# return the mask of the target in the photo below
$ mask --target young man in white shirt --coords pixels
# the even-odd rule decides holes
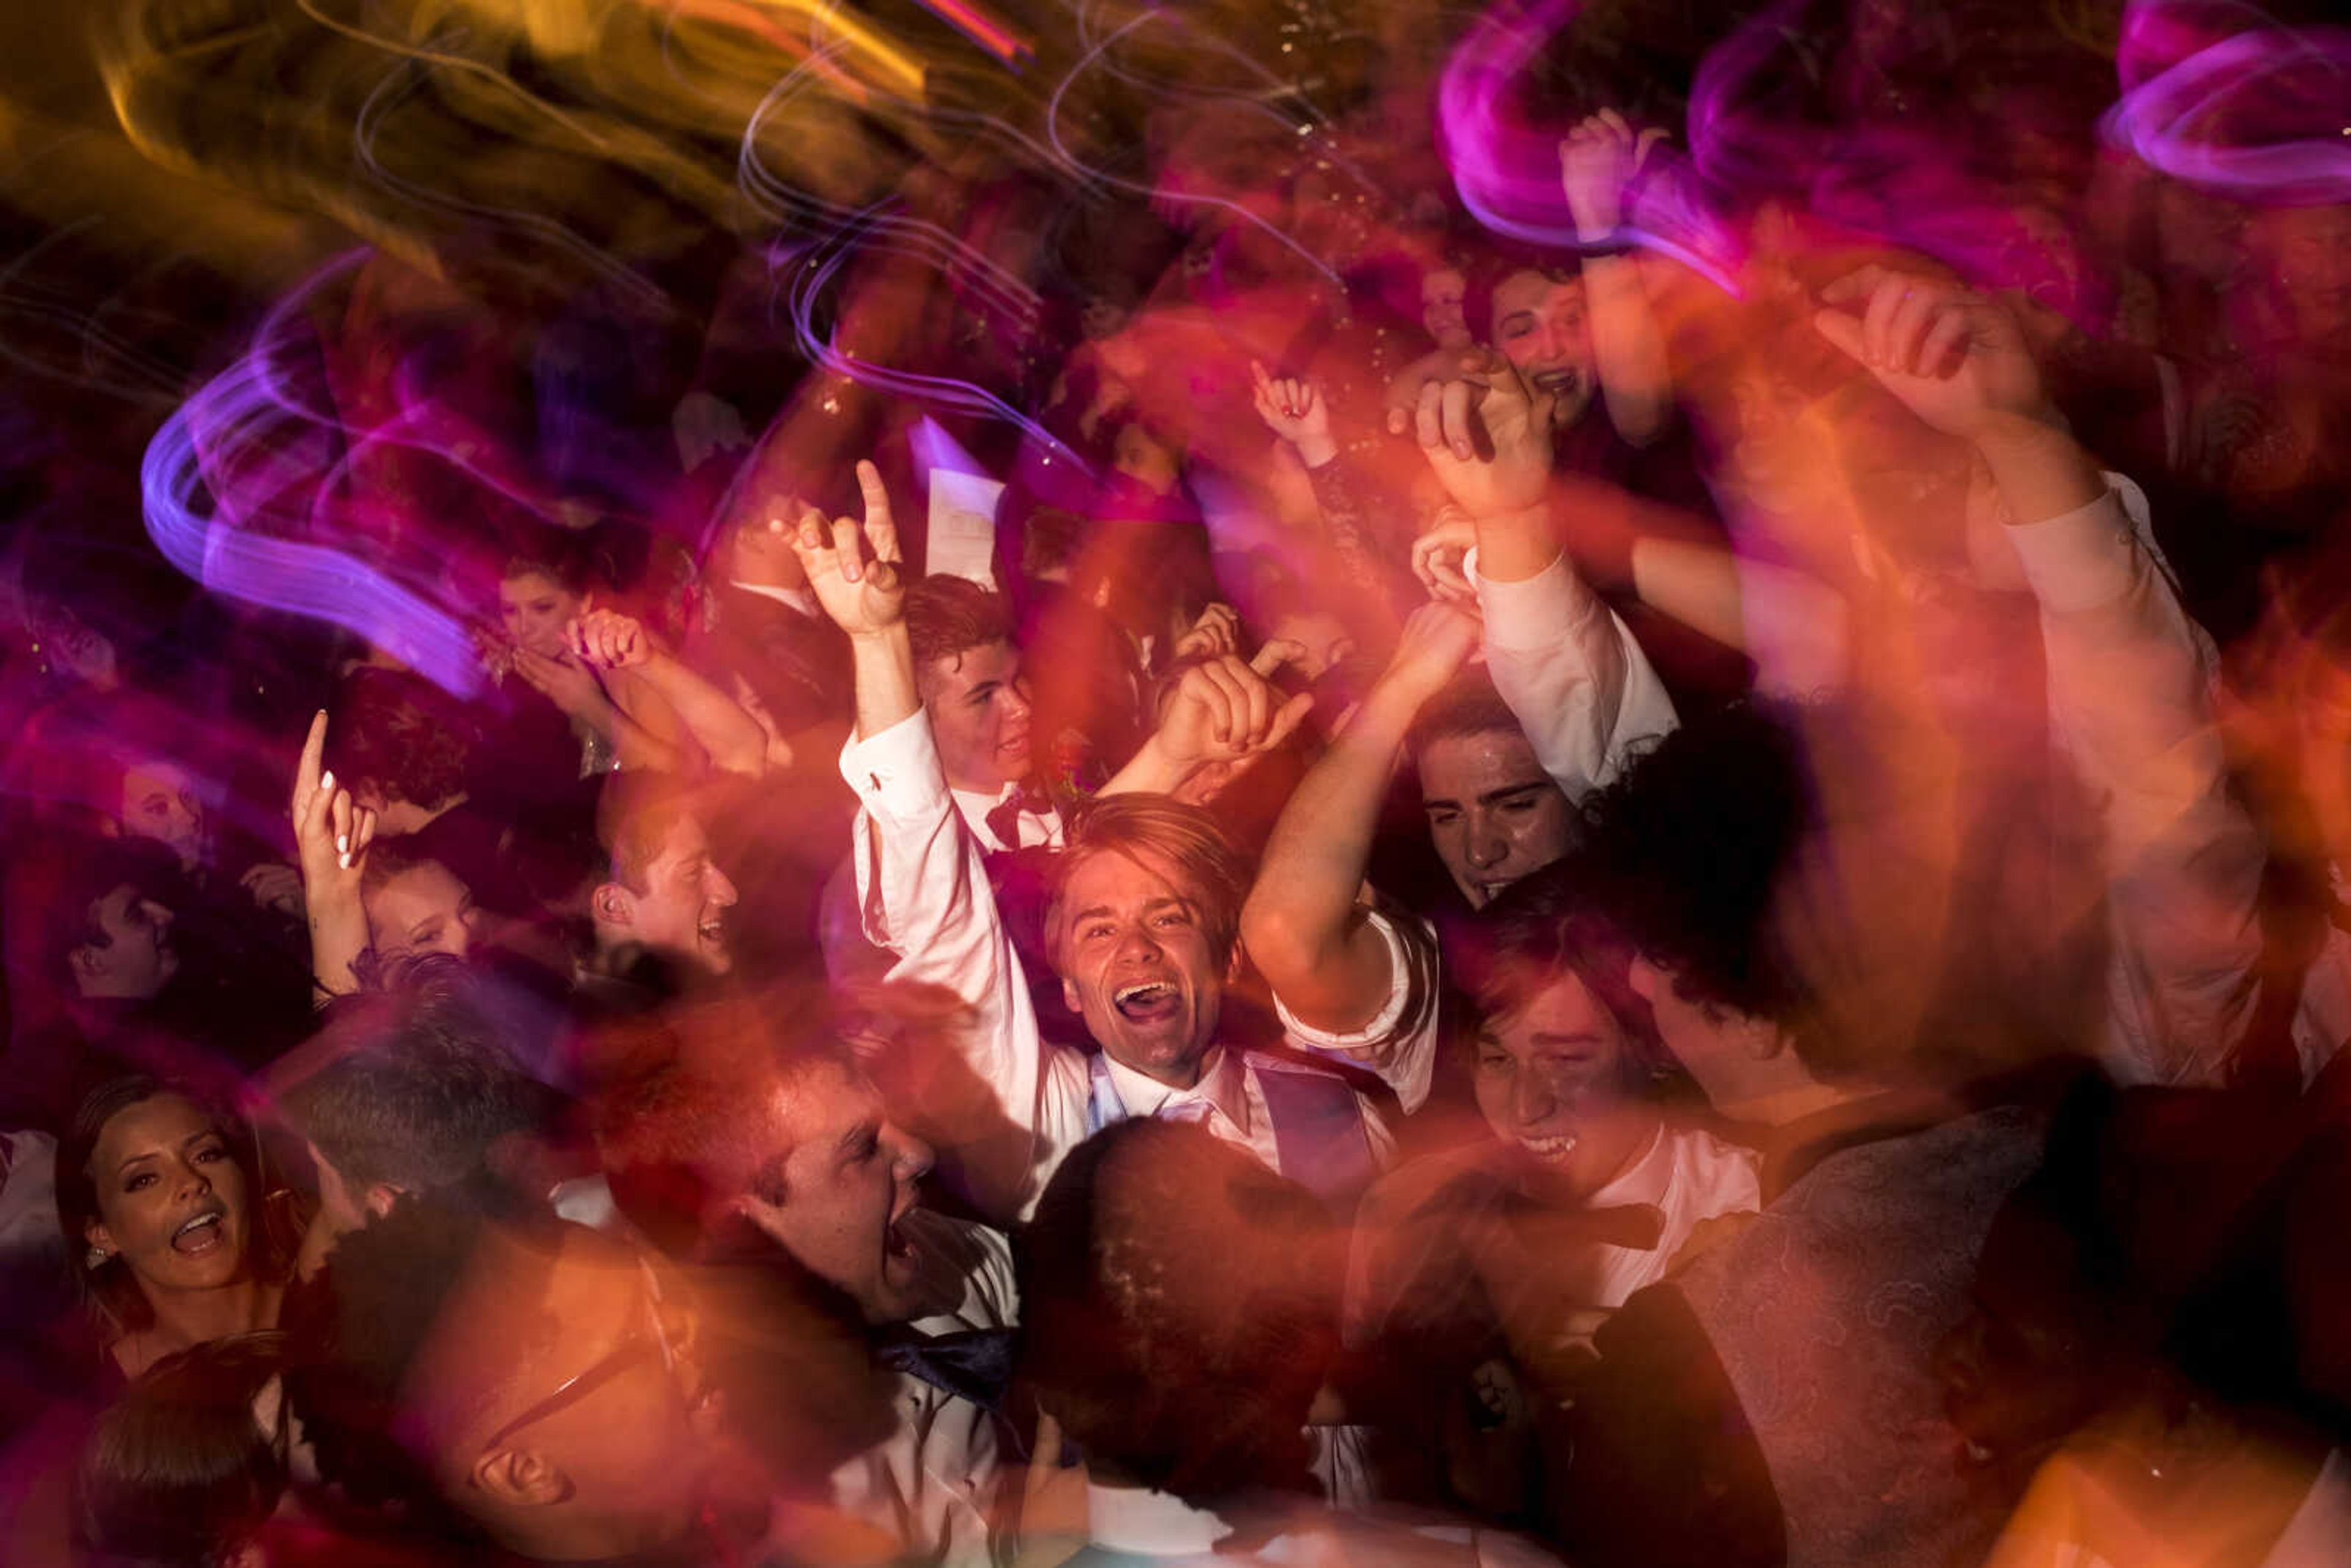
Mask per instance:
[[[861,1337],[875,1375],[884,1379],[893,1423],[844,1461],[827,1455],[826,1504],[885,1542],[891,1561],[986,1568],[998,1525],[997,1473],[1010,1456],[997,1408],[1017,1312],[1010,1249],[1002,1233],[925,1208],[918,1186],[933,1158],[926,1144],[896,1124],[813,998],[717,1003],[639,1028],[618,1051],[627,1059],[599,1112],[598,1147],[621,1212],[666,1253],[704,1267],[705,1278],[755,1283],[762,1273],[810,1280],[817,1298],[830,1297],[848,1349]],[[803,1457],[795,1442],[764,1444],[770,1465],[789,1472]],[[820,1375],[839,1375],[838,1361],[810,1352],[807,1364]],[[861,1389],[840,1390],[843,1409],[856,1408]],[[751,1302],[756,1318],[758,1291],[719,1291]],[[737,1325],[747,1341],[758,1338],[757,1322]]]
[[[1098,1056],[1046,1042],[981,863],[980,848],[956,811],[920,689],[895,568],[896,538],[877,473],[862,464],[869,561],[852,520],[803,519],[799,546],[812,588],[852,639],[857,679],[858,737],[843,753],[842,771],[864,804],[853,849],[861,912],[868,936],[899,956],[889,978],[944,988],[967,1009],[959,1040],[965,1059],[1027,1142],[1018,1155],[975,1176],[975,1198],[987,1212],[1024,1215],[1062,1156],[1093,1130],[1133,1114],[1185,1117],[1342,1202],[1389,1155],[1393,1141],[1375,1110],[1338,1075],[1227,1050],[1217,1033],[1225,987],[1238,974],[1238,915],[1248,873],[1207,814],[1166,800],[1122,799],[1174,784],[1200,765],[1243,760],[1279,744],[1303,716],[1308,699],[1283,701],[1263,678],[1281,651],[1269,648],[1253,666],[1227,654],[1187,672],[1161,727],[1071,835],[1048,919],[1048,945],[1067,1000],[1102,1049]],[[1435,1032],[1431,1028],[1368,1043],[1350,1059],[1387,1081],[1409,1112],[1425,1093]]]

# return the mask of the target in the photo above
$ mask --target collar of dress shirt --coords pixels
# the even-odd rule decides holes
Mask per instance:
[[[1672,1182],[1675,1165],[1673,1145],[1664,1135],[1665,1130],[1661,1123],[1644,1151],[1587,1200],[1587,1207],[1595,1207],[1639,1205],[1660,1206]]]
[[[986,823],[988,814],[1004,801],[1018,795],[1022,786],[1018,781],[1008,784],[993,795],[950,787],[950,795],[967,825],[984,846],[992,850],[1014,850],[1027,847],[1019,843],[998,843]],[[1059,846],[1059,820],[1048,810],[1041,811],[1023,807],[1021,821],[1038,820],[1044,824],[1043,845]]]
[[[1149,1489],[1108,1487],[1089,1480],[1086,1489],[1089,1535],[1093,1543],[1107,1550],[1149,1556],[1186,1556],[1210,1552],[1217,1540],[1231,1532],[1231,1527],[1212,1513],[1194,1507],[1173,1495]]]
[[[789,607],[811,619],[820,617],[821,610],[812,591],[806,589],[789,589],[768,585],[733,580],[729,585],[737,590]]]
[[[1140,1117],[1159,1114],[1170,1106],[1202,1102],[1246,1136],[1251,1127],[1244,1070],[1235,1053],[1212,1045],[1196,1084],[1186,1091],[1173,1088],[1104,1055],[1104,1064],[1121,1102],[1130,1114]]]

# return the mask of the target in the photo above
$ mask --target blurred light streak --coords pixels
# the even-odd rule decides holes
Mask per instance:
[[[1512,89],[1544,41],[1570,24],[1582,0],[1537,0],[1528,8],[1505,0],[1479,17],[1447,61],[1437,89],[1439,137],[1457,191],[1473,218],[1491,231],[1531,244],[1566,251],[1611,250],[1623,244],[1648,248],[1675,259],[1735,298],[1740,292],[1734,275],[1738,248],[1727,227],[1706,214],[1667,149],[1652,152],[1641,188],[1658,193],[1649,200],[1629,192],[1626,211],[1639,216],[1597,245],[1581,240],[1569,215],[1560,173],[1559,135],[1541,132],[1507,112]]]
[[[1150,9],[1127,21],[1089,49],[1057,84],[1047,107],[1046,133],[1054,149],[1068,168],[1105,185],[1154,201],[1172,201],[1184,204],[1208,206],[1230,214],[1272,238],[1334,287],[1344,287],[1338,275],[1305,247],[1240,204],[1210,194],[1164,191],[1154,186],[1124,179],[1086,163],[1071,151],[1061,131],[1060,121],[1064,101],[1077,79],[1106,57],[1111,48],[1146,22],[1165,18],[1165,13]]]
[[[814,319],[818,303],[837,274],[855,252],[854,245],[844,240],[824,259],[804,259],[788,282],[788,305],[799,347],[815,370],[831,371],[879,391],[930,405],[999,419],[1013,425],[1046,454],[1046,462],[1059,461],[1068,471],[1091,479],[1092,467],[1043,427],[993,393],[967,382],[894,370],[843,353],[817,331]]]
[[[1014,65],[1034,53],[1030,44],[967,0],[922,0],[926,8],[1007,65]]]
[[[2243,199],[2302,205],[2351,202],[2351,30],[2327,26],[2289,30],[2273,26],[2236,34],[2202,47],[2132,86],[2105,116],[2101,127],[2108,140],[2168,176]],[[2206,138],[2212,120],[2244,105],[2284,72],[2309,69],[2336,84],[2334,114],[2345,121],[2325,134],[2261,145],[2224,145]],[[2126,14],[2123,46],[2117,52],[2117,73],[2126,84],[2137,75],[2167,20],[2160,5],[2133,5]]]
[[[293,497],[329,469],[309,453],[331,443],[338,430],[332,418],[298,400],[274,359],[290,346],[300,309],[319,285],[356,267],[366,253],[354,253],[334,262],[274,308],[240,359],[200,390],[166,421],[146,450],[140,471],[146,530],[169,562],[210,591],[266,608],[327,622],[362,637],[455,695],[472,695],[481,679],[472,639],[465,626],[426,600],[339,549],[264,535],[252,525],[266,515],[287,516]]]

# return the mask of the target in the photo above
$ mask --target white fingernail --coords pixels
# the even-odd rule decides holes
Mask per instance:
[[[344,855],[347,861],[350,848],[349,835],[345,834],[338,834],[336,841],[339,852]]]
[[[340,855],[339,863],[341,869],[350,869],[351,865],[351,858],[348,852]]]
[[[322,773],[319,787],[322,791],[330,790],[334,788],[334,777],[330,770]]]

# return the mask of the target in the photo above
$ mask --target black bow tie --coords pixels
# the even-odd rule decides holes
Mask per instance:
[[[934,1335],[901,1325],[881,1331],[874,1342],[874,1357],[882,1366],[912,1375],[925,1383],[992,1411],[1000,1407],[1011,1377],[1015,1331],[1008,1329],[968,1330]]]
[[[1010,851],[1022,848],[1019,821],[1024,812],[1040,814],[1050,809],[1050,802],[1042,792],[1025,785],[994,806],[985,814],[984,821],[1001,849]]]

